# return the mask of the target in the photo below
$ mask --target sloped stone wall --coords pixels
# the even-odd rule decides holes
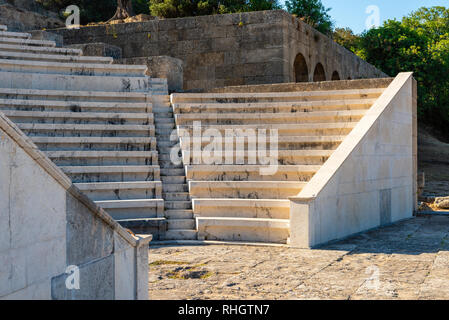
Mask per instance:
[[[0,112],[0,299],[62,299],[67,300],[90,299],[148,299],[148,243],[151,237],[136,240],[116,223],[113,219],[72,186],[70,180],[37,149],[23,133]],[[79,269],[79,289],[66,287],[66,281],[72,273],[66,273],[72,265]]]

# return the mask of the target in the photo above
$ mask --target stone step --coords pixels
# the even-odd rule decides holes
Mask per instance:
[[[99,64],[112,64],[114,58],[108,57],[83,56],[75,55],[48,54],[42,53],[24,52],[16,51],[12,51],[2,50],[0,46],[0,59],[24,60],[31,61],[54,62],[76,63]]]
[[[196,230],[184,229],[185,230],[180,229],[177,229],[173,230],[167,230],[163,236],[163,240],[197,240],[197,232]]]
[[[10,44],[0,43],[0,51],[6,51],[26,53],[47,54],[52,54],[72,56],[82,56],[82,50],[78,49],[65,48],[53,47],[49,47],[31,46],[20,44]]]
[[[175,124],[175,119],[173,118],[162,118],[158,116],[159,117],[155,117],[156,121],[157,119],[156,124]]]
[[[156,218],[155,216],[151,218],[123,219],[116,220],[121,226],[130,230],[135,234],[153,235],[153,239],[159,239],[160,235],[164,233],[167,228],[167,222],[165,218],[161,217]]]
[[[95,201],[96,204],[104,209],[116,220],[133,219],[153,218],[166,219],[159,217],[158,213],[163,212],[164,203],[164,199],[132,199],[130,200],[107,200]],[[142,221],[140,223],[140,227],[144,227]]]
[[[143,137],[154,136],[154,126],[150,125],[115,125],[93,124],[50,124],[28,123],[18,123],[17,126],[29,135],[34,136],[67,136],[86,137],[93,136],[102,137],[100,136],[109,137]]]
[[[268,243],[286,243],[289,236],[289,220],[285,219],[265,219],[243,218],[229,218],[223,217],[219,218],[215,217],[197,217],[198,240],[210,240],[233,241],[263,242]]]
[[[28,33],[16,32],[1,31],[1,28],[0,30],[0,38],[13,38],[26,39],[30,39],[32,35]]]
[[[203,104],[181,103],[174,104],[173,108],[175,113],[180,114],[205,113],[240,113],[244,112],[245,114],[252,113],[293,113],[302,112],[325,111],[352,110],[363,110],[368,109],[374,104],[377,99],[351,99],[347,100],[327,100],[287,102],[234,103],[207,103]]]
[[[69,151],[67,150],[79,151],[83,150],[112,151],[156,151],[156,137],[62,137],[32,136],[31,138],[41,151],[56,151],[61,150]]]
[[[78,124],[92,124],[127,125],[137,124],[138,125],[146,125],[153,124],[153,114],[141,113],[118,113],[96,112],[66,112],[44,111],[32,111],[10,110],[3,110],[3,113],[16,123],[29,123]]]
[[[161,168],[166,169],[170,169],[174,168],[179,169],[177,168],[182,168],[185,166],[181,163],[177,164],[174,164],[170,161],[160,161],[159,164]]]
[[[54,162],[59,166],[109,166],[132,165],[158,165],[158,155],[157,151],[45,151],[44,153]]]
[[[192,218],[193,219],[169,219],[167,220],[168,226],[168,230],[184,230],[188,229],[193,230],[195,229],[196,220]]]
[[[158,139],[158,145],[159,149],[171,149],[171,148],[179,143],[180,142],[176,141],[162,140]]]
[[[286,199],[244,199],[210,198],[192,199],[193,212],[195,217],[231,217],[252,218],[275,219],[289,219],[290,213],[290,200]]]
[[[289,197],[298,195],[307,182],[285,181],[189,181],[189,185],[190,195],[194,198],[236,198],[259,199],[286,199]]]
[[[176,128],[176,124],[174,122],[170,123],[162,123],[158,121],[155,125],[158,130],[168,129],[173,130],[177,129]]]
[[[172,168],[168,169],[164,168],[166,169],[161,169],[161,175],[166,176],[183,176],[185,175],[185,171],[184,168]]]
[[[346,137],[342,135],[338,136],[311,136],[279,136],[277,140],[277,146],[278,150],[335,150],[341,143],[344,139]],[[183,150],[188,150],[190,145],[190,150],[193,150],[193,139],[189,138],[180,138],[180,142]],[[164,147],[172,148],[177,142],[169,142],[158,140],[158,146],[164,145]],[[202,140],[201,143],[202,148],[210,144],[211,142],[206,140]],[[248,139],[245,139],[242,145],[244,149],[248,150]],[[266,146],[268,151],[272,143],[267,136]],[[233,145],[233,150],[236,143],[234,140]],[[224,145],[223,149],[226,150]]]
[[[8,29],[6,25],[0,25],[0,30],[3,31],[7,31]]]
[[[184,175],[180,176],[166,176],[162,175],[161,178],[161,179],[163,183],[172,184],[184,184],[186,183],[186,179]],[[163,170],[162,168],[161,170]]]
[[[191,124],[195,121],[200,121],[202,125],[217,124],[230,124],[234,125],[259,124],[291,124],[314,123],[322,123],[351,122],[358,121],[366,114],[366,110],[344,110],[342,111],[323,111],[307,112],[285,113],[245,113],[243,116],[242,113],[222,113],[224,114],[212,113],[180,114],[175,115],[176,125],[182,125]]]
[[[290,181],[305,182],[309,181],[312,177],[322,166],[316,165],[281,165],[270,167],[262,165],[186,165],[186,177],[188,180],[211,181]],[[264,172],[264,168],[268,168],[268,170]]]
[[[54,41],[40,40],[26,39],[22,38],[18,38],[2,37],[0,34],[0,44],[8,44],[15,45],[30,46],[51,47],[56,47],[56,43]]]
[[[156,128],[156,130],[155,132],[157,136],[168,137],[172,136],[170,135],[176,133],[176,129],[174,128]]]
[[[64,63],[60,62],[38,61],[17,60],[5,59],[0,59],[0,69],[3,71],[31,73],[67,75],[108,76],[115,76],[138,77],[144,76],[148,66],[134,65],[112,64],[73,63],[69,62]]]
[[[164,212],[164,216],[168,219],[193,219],[193,210],[165,210]]]
[[[163,192],[187,192],[189,191],[188,186],[187,184],[173,184],[163,183]]]
[[[171,210],[186,209],[192,209],[192,202],[190,201],[165,201],[165,209]]]
[[[70,177],[74,183],[110,182],[122,182],[145,181],[160,181],[160,170],[158,165],[148,165],[146,166],[63,166],[59,168]]]
[[[171,192],[167,193],[163,192],[163,196],[162,197],[167,201],[190,201],[190,196],[189,192],[178,192],[180,193]]]
[[[240,149],[234,149],[225,155],[225,151],[221,156],[210,156],[206,153],[202,154],[202,160],[204,164],[208,163],[209,164],[215,163],[219,165],[225,163],[229,163],[226,160],[230,161],[234,164],[266,164],[268,159],[270,157],[280,165],[323,165],[332,154],[334,150],[277,150],[277,154],[273,155],[270,150],[266,150],[266,155],[261,159],[258,155],[261,150],[254,149],[250,150]],[[183,155],[183,164],[194,164],[194,152],[191,152]],[[168,155],[160,154],[160,159],[163,160]]]
[[[84,113],[88,112],[121,113],[147,113],[152,116],[152,107],[151,103],[147,103],[101,102],[77,101],[37,100],[14,99],[0,99],[0,110],[12,110],[35,111],[43,112],[44,111],[55,111]]]
[[[261,130],[277,130],[279,136],[314,135],[312,136],[327,135],[348,135],[357,124],[357,122],[340,122],[338,123],[314,123],[292,124],[258,124],[236,125],[201,125],[201,135],[205,130],[212,129],[216,129],[224,136],[240,136],[253,132],[256,134]],[[187,135],[193,136],[193,126],[183,125],[178,127],[178,133],[181,137],[185,137]],[[248,129],[252,129],[254,131],[248,131]],[[159,133],[163,133],[160,130]]]
[[[4,99],[39,100],[58,103],[62,101],[76,104],[75,107],[79,104],[82,106],[91,106],[94,104],[98,104],[99,108],[102,106],[101,102],[108,103],[104,106],[110,107],[113,105],[127,106],[132,103],[141,103],[137,106],[141,107],[143,104],[147,105],[151,105],[151,95],[145,92],[125,92],[103,91],[79,90],[45,90],[25,88],[18,89],[14,88],[0,87],[0,98]]]
[[[317,91],[283,92],[253,93],[175,93],[171,95],[171,104],[184,103],[202,103],[217,102],[221,103],[270,102],[293,101],[333,100],[377,98],[382,94],[385,88],[376,88],[372,89],[361,89],[339,90]]]
[[[148,199],[162,199],[162,185],[160,181],[135,181],[131,182],[107,182],[85,183],[75,183],[75,186],[88,196],[90,198],[95,201],[112,200],[125,200]]]
[[[161,153],[160,156],[160,160],[163,161],[171,161],[171,155],[168,153]]]
[[[5,71],[2,66],[0,70],[0,88],[16,88],[42,90],[46,90],[50,88],[56,90],[89,91],[113,92],[117,93],[124,92],[135,92],[148,93],[148,78],[145,76],[119,76],[113,75],[109,76],[105,82],[105,76],[99,75],[81,75],[55,74],[31,72],[23,72]]]
[[[156,117],[167,118],[173,118],[174,115],[173,112],[172,108],[170,106],[166,107],[161,107],[159,106],[153,110],[155,114]]]

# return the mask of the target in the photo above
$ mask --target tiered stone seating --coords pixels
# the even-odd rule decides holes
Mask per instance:
[[[98,57],[84,57],[80,50],[56,48],[53,41],[29,40],[30,34],[8,32],[4,29],[0,33],[0,110],[34,141],[36,145],[70,177],[78,188],[125,226],[144,227],[156,237],[158,231],[165,228],[165,220],[162,215],[164,208],[153,113],[152,108],[152,80],[145,76],[146,66],[126,65],[112,65],[112,58]]]
[[[288,243],[289,233],[290,196],[296,196],[330,156],[385,89],[383,87],[374,89],[271,93],[219,93],[197,94],[173,94],[171,99],[184,156],[184,160],[189,190],[193,203],[193,211],[198,232],[198,239],[261,242]],[[189,148],[192,152],[193,121],[200,121],[202,130],[213,129],[222,134],[224,142],[225,130],[234,129],[278,129],[278,170],[273,174],[261,176],[260,169],[267,164],[248,164],[248,145],[246,141],[243,150],[237,148],[237,143],[233,143],[234,157],[233,164],[199,164],[193,163],[193,152],[185,153]],[[244,151],[244,164],[235,164],[235,151]],[[211,142],[202,141],[203,148]]]

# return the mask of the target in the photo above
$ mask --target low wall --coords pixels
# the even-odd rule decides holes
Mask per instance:
[[[142,238],[134,237],[121,227],[104,211],[98,207],[78,190],[67,176],[52,162],[8,119],[0,112],[0,299],[148,299],[148,243],[152,237]],[[67,289],[66,280],[73,274],[66,273],[68,266],[76,266],[79,271],[79,289]]]
[[[340,79],[352,79],[386,77],[384,73],[298,19],[283,10],[275,10],[169,19],[157,19],[146,22],[108,25],[88,26],[77,29],[61,29],[53,30],[64,37],[64,43],[68,45],[73,44],[102,42],[121,47],[123,51],[123,58],[162,56],[169,56],[183,60],[184,90],[209,90],[216,87],[256,84],[296,82],[297,74],[304,73],[303,81],[316,81],[331,80],[334,73],[338,73]],[[324,73],[315,72],[320,64]]]
[[[216,88],[209,91],[211,93],[255,93],[278,92],[290,92],[313,91],[345,90],[352,89],[386,88],[390,85],[394,78],[376,78],[372,79],[348,80],[305,83],[292,83],[270,84],[235,86]]]
[[[297,197],[292,197],[290,215],[291,245],[295,247],[311,247],[374,228],[412,217],[417,203],[417,188],[416,184],[417,156],[416,83],[411,73],[400,73],[348,136],[300,193]]]

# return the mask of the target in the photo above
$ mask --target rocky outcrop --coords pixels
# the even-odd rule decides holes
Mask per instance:
[[[65,26],[62,20],[58,18],[56,14],[48,12],[42,9],[38,12],[28,10],[23,6],[20,7],[12,5],[4,1],[0,3],[0,25],[7,25],[10,31],[24,31],[40,29],[47,29],[64,27]]]

